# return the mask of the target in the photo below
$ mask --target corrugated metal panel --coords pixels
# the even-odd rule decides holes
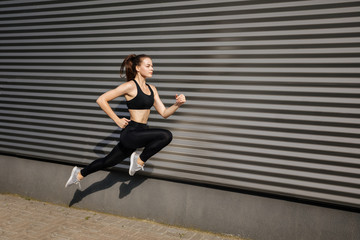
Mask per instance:
[[[144,53],[152,55],[156,73],[150,82],[156,85],[165,104],[170,106],[176,93],[185,93],[189,102],[170,119],[164,120],[155,113],[151,113],[151,126],[171,129],[175,137],[172,143],[148,163],[146,171],[150,175],[273,193],[358,207],[360,206],[360,109],[359,79],[360,41],[360,1],[334,0],[320,1],[207,1],[203,0],[185,1],[14,1],[0,1],[1,101],[0,152],[75,163],[87,163],[109,151],[116,143],[120,132],[94,101],[102,93],[122,83],[118,76],[119,66],[123,58],[130,53]],[[129,116],[123,99],[111,104],[121,116]],[[126,160],[119,168],[128,168]]]

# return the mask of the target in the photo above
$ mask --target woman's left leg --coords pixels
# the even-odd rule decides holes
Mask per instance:
[[[171,132],[169,130],[161,129],[149,129],[140,134],[141,136],[141,140],[140,142],[144,145],[144,149],[142,153],[140,154],[140,158],[143,162],[147,162],[146,161],[157,153],[171,142],[173,137]]]
[[[124,146],[129,147],[136,148],[140,148],[144,147],[144,149],[138,158],[135,154],[135,152],[131,155],[130,160],[129,175],[134,176],[135,172],[141,170],[148,159],[157,153],[166,146],[172,141],[172,134],[170,131],[163,129],[151,129],[141,126],[143,127],[137,127],[130,129],[121,135],[120,141]]]
[[[121,136],[120,140],[123,145],[130,148],[140,148],[144,147],[144,151],[140,154],[140,158],[144,163],[150,158],[157,153],[166,146],[172,141],[172,134],[169,130],[163,129],[139,128],[132,130]]]

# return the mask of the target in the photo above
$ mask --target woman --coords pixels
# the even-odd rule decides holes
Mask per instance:
[[[74,167],[68,180],[65,187],[76,184],[80,190],[80,181],[88,175],[99,170],[114,166],[131,155],[130,160],[129,174],[132,176],[138,171],[143,169],[146,161],[170,143],[172,139],[172,135],[170,131],[163,129],[153,129],[148,127],[147,123],[150,113],[150,109],[153,105],[157,111],[162,117],[166,118],[172,115],[180,106],[186,102],[185,95],[175,95],[176,103],[170,107],[166,108],[160,98],[156,88],[152,85],[146,84],[146,79],[152,77],[153,71],[153,66],[151,58],[145,54],[139,55],[131,54],[125,58],[121,66],[120,72],[121,76],[125,71],[127,81],[116,88],[101,95],[97,100],[97,102],[104,112],[122,129],[119,142],[107,156],[94,161],[83,169]],[[120,96],[124,96],[130,113],[130,120],[126,118],[119,118],[110,107],[108,102]],[[137,148],[144,148],[140,155],[136,156],[135,152]]]

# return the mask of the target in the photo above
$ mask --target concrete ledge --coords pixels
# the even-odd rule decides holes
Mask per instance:
[[[221,233],[233,234],[245,238],[257,240],[287,240],[291,239],[344,240],[360,240],[360,213],[311,205],[283,200],[205,187],[138,176],[132,177],[123,172],[102,171],[92,174],[82,181],[82,192],[74,188],[65,189],[64,185],[71,171],[72,166],[0,155],[0,192],[17,194],[48,202],[114,214],[129,217],[148,219],[163,223]]]

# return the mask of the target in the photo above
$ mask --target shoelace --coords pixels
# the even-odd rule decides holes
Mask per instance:
[[[81,190],[81,188],[80,181],[78,179],[75,183],[76,186],[77,184],[78,189]]]
[[[137,164],[137,166],[139,169],[137,170],[141,170],[140,169],[144,171],[144,166],[139,164]]]

